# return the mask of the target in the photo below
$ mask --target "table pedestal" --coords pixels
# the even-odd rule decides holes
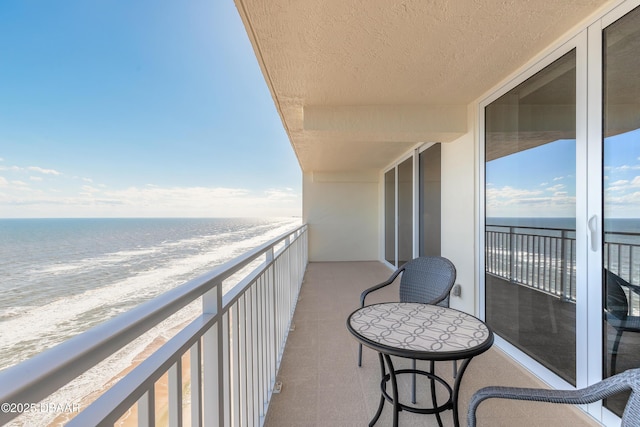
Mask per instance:
[[[347,320],[347,328],[360,343],[379,353],[381,373],[381,394],[379,406],[370,426],[374,425],[380,417],[385,401],[389,401],[393,406],[393,426],[398,426],[398,415],[400,411],[436,415],[439,425],[443,426],[440,413],[451,408],[455,427],[459,427],[458,397],[461,380],[470,361],[474,357],[487,351],[493,343],[493,333],[485,323],[471,315],[451,308],[419,303],[396,302],[375,304],[362,307],[351,314]],[[432,398],[431,407],[423,408],[399,402],[397,376],[405,374],[424,377],[430,380]],[[434,362],[452,362],[463,361],[458,372],[454,374],[455,380],[453,386],[436,374],[434,370]],[[430,361],[430,372],[414,369],[394,369],[391,356],[407,359]],[[446,403],[438,404],[436,396],[436,384],[443,386],[448,392]],[[415,403],[415,392],[410,400]],[[392,390],[387,390],[390,382]]]
[[[369,424],[369,427],[373,427],[377,422],[382,412],[385,402],[388,401],[393,405],[393,426],[397,427],[399,412],[404,411],[422,414],[435,414],[440,427],[444,426],[443,425],[440,413],[447,410],[453,410],[453,419],[455,427],[459,427],[458,401],[459,389],[462,376],[471,358],[465,359],[456,375],[453,388],[442,378],[435,374],[434,369],[435,361],[430,361],[430,372],[414,369],[404,369],[396,370],[390,356],[386,354],[379,353],[379,357],[381,373],[381,396],[378,408],[374,417]],[[399,399],[397,376],[402,374],[421,375],[429,378],[431,387],[432,406],[427,408],[411,406],[401,403]],[[436,382],[442,385],[448,392],[448,398],[446,402],[439,405],[437,401],[436,390]],[[387,383],[391,382],[391,395],[387,390]]]

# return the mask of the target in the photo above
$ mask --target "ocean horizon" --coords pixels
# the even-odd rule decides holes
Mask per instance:
[[[501,226],[520,227],[525,228],[529,227],[536,228],[561,229],[575,230],[576,226],[576,219],[572,217],[487,217],[484,223],[488,226]],[[604,218],[604,231],[610,233],[636,233],[640,234],[640,218]]]

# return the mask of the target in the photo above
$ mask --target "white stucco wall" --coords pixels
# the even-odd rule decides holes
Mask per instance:
[[[476,128],[476,106],[469,106],[468,115],[468,133],[453,142],[442,144],[442,193],[441,198],[442,208],[442,235],[441,254],[452,261],[456,267],[457,273],[456,283],[461,285],[462,292],[460,297],[452,297],[450,301],[451,306],[469,313],[475,313],[477,295],[475,258],[476,232],[476,159],[475,154],[476,146],[475,142]]]
[[[379,209],[378,174],[369,172],[351,172],[347,173],[303,173],[303,221],[309,225],[309,258],[311,262],[330,261],[354,261],[377,260],[379,252],[378,230],[379,222]]]

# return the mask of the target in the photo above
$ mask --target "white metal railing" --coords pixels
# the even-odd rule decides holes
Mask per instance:
[[[169,426],[182,426],[183,406],[190,407],[191,426],[262,426],[271,396],[308,259],[307,244],[307,226],[303,225],[213,270],[123,314],[5,371],[0,372],[0,404],[36,404],[193,301],[202,296],[202,311],[195,319],[69,422],[68,426],[112,425],[137,403],[138,426],[155,425],[155,384],[163,375],[168,374],[168,396]],[[261,263],[224,295],[221,290],[224,279],[257,262]],[[182,357],[188,355],[190,362],[190,405],[183,405]],[[0,425],[19,415],[19,411],[4,411],[0,412]]]
[[[575,229],[498,225],[487,225],[485,232],[485,253],[486,257],[485,272],[508,281],[539,290],[571,302],[576,302],[576,244]],[[623,278],[633,285],[640,285],[640,234],[635,232],[604,231],[603,260],[604,267]],[[632,315],[640,312],[640,295],[626,290]]]
[[[486,272],[501,278],[548,293],[567,301],[575,302],[576,292],[576,246],[575,230],[555,228],[508,226],[491,225],[486,227],[485,236]]]

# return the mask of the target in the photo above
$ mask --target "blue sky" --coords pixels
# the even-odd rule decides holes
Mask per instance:
[[[0,2],[0,217],[253,216],[285,216],[301,214],[301,172],[235,6],[231,0],[78,1],[28,2],[14,0]]]
[[[488,162],[486,166],[486,217],[575,217],[575,176],[576,172],[575,153],[575,140],[559,140],[557,141],[519,152]]]
[[[575,140],[560,140],[519,152],[488,162],[486,166],[486,217],[575,217],[576,183],[576,152]],[[589,171],[603,176],[605,218],[627,218],[640,217],[640,129],[607,138],[604,145],[604,171]]]
[[[614,218],[640,218],[640,128],[626,133],[607,138],[604,147],[604,195],[605,217]]]

